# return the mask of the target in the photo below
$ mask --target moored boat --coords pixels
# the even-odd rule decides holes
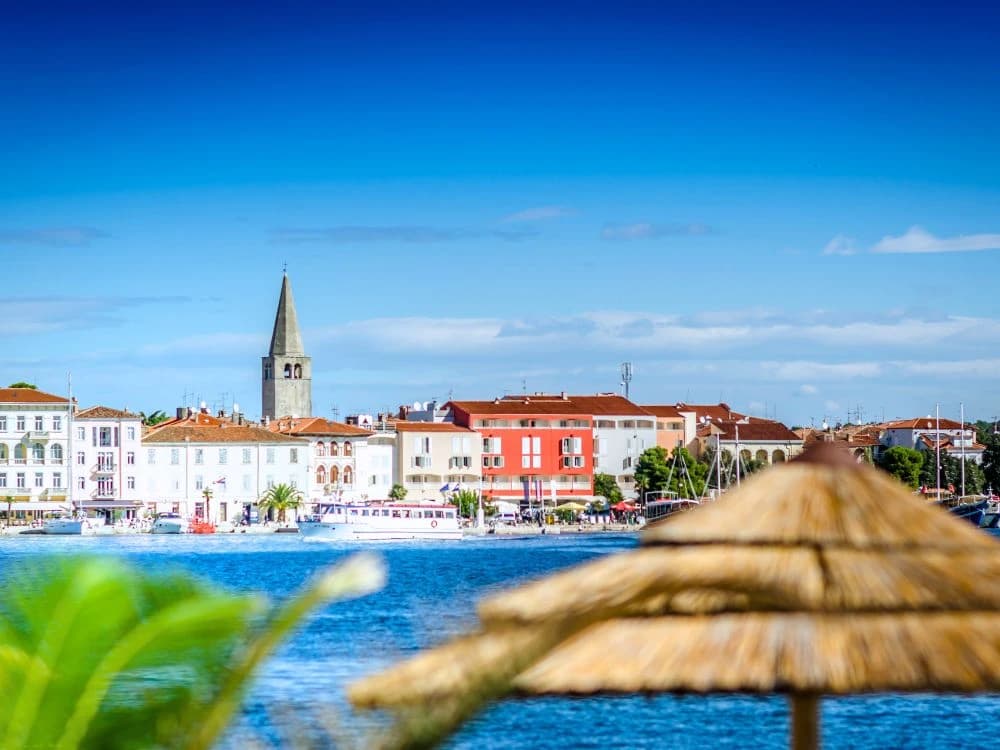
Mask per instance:
[[[53,515],[43,519],[42,533],[49,535],[80,535],[83,533],[84,519],[68,513]]]
[[[158,514],[151,528],[151,533],[156,534],[176,534],[187,533],[188,529],[188,524],[186,520],[177,513],[166,512]]]
[[[958,502],[947,507],[947,510],[956,517],[961,518],[977,526],[981,525],[989,507],[989,502],[987,498],[982,500],[967,502]]]
[[[341,503],[321,505],[318,512],[299,521],[298,528],[303,538],[341,541],[460,540],[463,536],[458,521],[456,506],[431,503],[411,503],[375,502],[364,504]]]

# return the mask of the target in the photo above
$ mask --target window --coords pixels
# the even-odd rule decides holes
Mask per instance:
[[[243,490],[247,492],[251,490],[251,475],[244,474],[242,480],[242,486]]]
[[[98,489],[97,494],[101,497],[110,497],[114,495],[114,480],[110,477],[100,477],[98,480]]]
[[[343,472],[343,484],[350,487],[353,483],[353,474],[351,466],[345,466]]]
[[[415,436],[413,439],[414,453],[420,455],[427,455],[431,453],[431,437],[423,437]]]
[[[155,465],[156,461],[155,460],[156,453],[154,448],[148,448],[147,451],[147,464],[151,465]]]
[[[574,437],[561,439],[561,452],[564,454],[578,454],[582,453],[582,438]]]
[[[61,473],[57,472],[53,474],[52,485],[53,489],[62,489],[62,477]]]
[[[118,442],[113,439],[113,433],[118,432],[109,427],[102,427],[99,431],[99,445],[102,447],[112,447]]]
[[[63,449],[61,444],[56,443],[51,446],[50,451],[50,457],[53,461],[57,463],[61,463],[63,458]]]
[[[0,488],[6,488],[7,486],[7,474],[5,473],[0,473]]]
[[[270,447],[266,449],[266,464],[275,464],[275,448]]]
[[[114,454],[111,452],[103,452],[98,454],[98,471],[112,471],[114,468]]]
[[[86,478],[82,476],[78,478],[77,485],[80,490],[85,490],[86,488]]]
[[[61,415],[55,415],[52,419],[52,427],[53,431],[61,431],[62,427],[62,419]]]
[[[498,454],[502,452],[501,447],[501,438],[497,437],[488,437],[483,439],[483,453]]]
[[[85,441],[86,437],[86,432],[85,427],[76,427],[76,439],[80,441]]]
[[[0,432],[7,432],[7,420],[6,416],[0,416]]]
[[[36,488],[40,488],[44,487],[44,474],[40,472],[36,472],[34,476],[34,485]]]
[[[180,448],[171,448],[171,452],[170,455],[171,459],[170,461],[171,465],[179,465],[179,460]]]
[[[200,465],[204,463],[204,449],[200,448],[195,448],[195,458],[194,462],[196,465]]]
[[[77,465],[85,465],[86,461],[86,457],[85,452],[79,451],[77,454],[77,459],[76,461]]]
[[[339,447],[339,443],[335,442],[331,442],[330,447],[330,456],[338,456],[340,453]]]
[[[290,364],[286,364],[283,371],[284,375],[284,378],[289,379],[292,377],[292,368]]]
[[[353,447],[351,441],[346,441],[344,444],[344,456],[353,456]]]
[[[242,453],[242,463],[245,465],[249,465],[252,460],[252,452],[250,448],[243,448]]]
[[[44,421],[42,416],[36,416],[34,419],[34,430],[38,431],[42,431],[44,428]]]
[[[129,451],[126,455],[128,465],[135,465],[135,454],[133,451]]]
[[[16,488],[26,488],[26,475],[22,472],[18,472],[16,476]]]
[[[44,457],[45,453],[44,446],[40,443],[32,443],[32,456],[33,460],[38,461],[44,461]]]
[[[266,489],[270,489],[274,487],[274,477],[270,475],[266,477]]]
[[[326,457],[326,445],[323,441],[319,441],[316,445],[316,455],[320,457]]]
[[[133,425],[127,428],[127,436],[128,440],[133,441],[136,439],[136,429]]]
[[[298,464],[298,448],[289,448],[289,459],[291,464]]]
[[[224,448],[220,448],[218,451],[218,462],[221,466],[227,464],[228,458],[228,449]]]
[[[204,489],[204,479],[203,475],[195,475],[195,489],[200,490]]]
[[[337,484],[339,480],[339,474],[338,467],[334,465],[330,467],[329,472],[329,484]]]
[[[25,417],[22,415],[18,415],[16,418],[16,431],[21,432],[25,431]]]
[[[315,480],[317,485],[322,485],[326,483],[326,470],[324,466],[319,465],[316,470]]]

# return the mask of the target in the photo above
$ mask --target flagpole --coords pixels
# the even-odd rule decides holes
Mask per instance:
[[[937,496],[940,501],[941,482],[940,479],[941,466],[940,461],[940,406],[938,402],[936,405],[936,439],[935,443],[936,465],[936,482]]]
[[[960,403],[961,423],[961,494],[963,498],[965,495],[965,445],[966,441],[964,419],[964,403]]]

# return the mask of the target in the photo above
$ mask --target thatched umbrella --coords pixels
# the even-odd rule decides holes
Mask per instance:
[[[721,500],[654,525],[643,534],[641,549],[605,558],[486,600],[479,608],[482,630],[352,686],[349,697],[357,706],[391,708],[401,715],[404,743],[431,744],[488,701],[510,693],[579,695],[603,692],[786,693],[792,701],[793,748],[818,745],[818,697],[880,691],[924,691],[973,692],[1000,690],[1000,543],[907,491],[889,476],[859,464],[838,449],[820,444],[794,463],[764,472]]]

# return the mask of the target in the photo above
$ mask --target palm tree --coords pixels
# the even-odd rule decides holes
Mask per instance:
[[[149,414],[140,411],[139,415],[143,425],[151,427],[167,420],[168,418],[167,414],[161,410],[156,410]]]
[[[401,501],[406,498],[407,490],[403,485],[396,483],[392,487],[389,493],[389,498],[396,501]]]
[[[293,486],[286,484],[278,484],[269,488],[259,500],[258,505],[261,509],[273,509],[278,513],[278,522],[284,522],[286,509],[295,509],[302,503],[303,497],[301,492]]]
[[[11,523],[12,505],[14,498],[9,494],[4,498],[7,504],[7,508],[6,525],[9,527]]]
[[[203,497],[205,501],[205,521],[209,521],[210,517],[210,512],[209,505],[213,494],[211,488],[205,488],[202,492]]]

